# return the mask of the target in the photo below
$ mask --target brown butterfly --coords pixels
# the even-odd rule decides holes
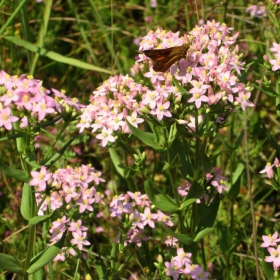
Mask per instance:
[[[173,64],[177,62],[182,58],[186,57],[186,53],[190,45],[186,44],[182,44],[184,45],[172,47],[164,49],[158,49],[144,50],[143,53],[153,61],[153,67],[154,71],[162,72],[166,72]]]

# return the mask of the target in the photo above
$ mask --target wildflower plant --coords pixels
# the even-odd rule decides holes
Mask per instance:
[[[65,263],[69,259],[94,259],[93,264],[83,263],[93,278],[97,275],[91,271],[91,266],[105,279],[120,279],[130,258],[136,258],[143,271],[150,275],[158,274],[161,279],[181,279],[187,277],[194,279],[209,279],[205,254],[201,250],[204,238],[213,229],[221,199],[230,187],[222,169],[214,165],[216,156],[209,143],[213,143],[233,112],[239,113],[254,105],[250,100],[251,88],[238,80],[244,67],[236,40],[239,33],[232,34],[232,29],[214,20],[196,27],[187,34],[182,35],[158,28],[143,37],[139,47],[139,55],[129,74],[112,76],[93,92],[88,105],[80,104],[77,99],[70,99],[56,89],[48,90],[42,87],[41,82],[25,75],[19,77],[0,72],[0,89],[1,95],[0,126],[6,134],[2,140],[15,138],[22,170],[2,165],[1,171],[25,183],[22,192],[21,213],[29,227],[28,250],[23,264],[7,246],[7,254],[0,254],[0,268],[25,276],[45,274],[44,267],[52,261]],[[101,172],[89,165],[62,167],[60,159],[75,138],[71,139],[58,151],[54,153],[54,144],[58,142],[61,135],[74,124],[80,134],[90,133],[102,149],[108,150],[113,164],[122,184],[117,191],[105,190],[105,181]],[[93,243],[89,240],[93,232],[89,219],[95,215],[105,219],[116,226],[111,229],[114,240],[109,261],[102,262],[93,258]],[[165,73],[154,72],[152,61],[141,52],[147,49],[166,48],[188,44],[187,55]],[[34,147],[39,136],[51,127],[56,126],[59,131],[55,140],[41,160],[37,160]],[[42,249],[36,250],[36,229],[42,224]],[[113,237],[105,232],[107,239]]]
[[[228,190],[226,179],[219,168],[212,165],[214,157],[209,146],[226,122],[231,113],[241,111],[254,106],[250,100],[251,88],[238,81],[238,76],[244,68],[236,41],[238,34],[231,36],[231,29],[225,25],[214,21],[208,21],[205,25],[197,26],[187,34],[181,36],[177,33],[160,29],[148,33],[140,43],[138,60],[131,68],[131,76],[118,75],[110,78],[94,91],[90,99],[91,103],[83,110],[78,125],[82,134],[86,128],[95,135],[101,146],[108,148],[117,172],[126,180],[130,194],[126,196],[120,195],[111,203],[111,215],[120,218],[122,222],[119,240],[119,254],[128,249],[128,244],[134,242],[140,247],[149,240],[144,231],[147,226],[153,229],[161,229],[164,236],[175,238],[170,244],[182,244],[197,261],[198,245],[211,230],[215,221],[222,193]],[[181,60],[166,73],[154,72],[151,60],[141,52],[146,49],[166,48],[188,44],[186,58]],[[160,262],[155,265],[162,274],[178,279],[179,275],[191,275],[191,265],[184,267],[176,261],[172,262],[169,256],[162,253],[160,257],[169,258],[164,267]],[[140,212],[134,208],[135,202],[130,202],[132,192],[141,200],[143,190],[149,196],[144,199],[146,206]],[[163,189],[155,180],[158,172],[166,178],[170,188]],[[164,213],[170,222],[162,227],[158,221],[159,213]],[[140,186],[134,184],[132,178],[141,176],[142,180]],[[149,150],[153,151],[154,157],[149,159],[151,166],[146,166]],[[142,265],[153,269],[147,262],[143,261]],[[206,272],[205,279],[209,276]]]

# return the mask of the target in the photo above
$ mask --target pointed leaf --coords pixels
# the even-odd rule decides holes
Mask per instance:
[[[191,204],[197,201],[202,195],[204,191],[203,187],[198,183],[197,184],[193,184],[190,189],[185,199],[186,199],[182,204],[180,208],[180,209],[184,209],[185,208]]]
[[[48,57],[49,58],[60,63],[64,63],[70,65],[80,68],[84,69],[89,70],[111,74],[111,71],[110,71],[76,59],[64,56],[52,51],[48,51],[48,50],[44,48],[19,38],[10,36],[3,36],[4,39],[16,45],[23,47],[28,50],[35,53],[39,53],[39,55]]]
[[[177,126],[176,126],[177,124],[175,123],[171,125],[168,137],[168,144],[172,144],[176,137],[177,133]]]
[[[212,163],[208,156],[204,153],[202,153],[201,157],[201,161],[203,174],[209,173],[213,168]]]
[[[11,273],[16,273],[23,276],[25,275],[25,272],[23,268],[21,263],[15,258],[13,256],[1,253],[0,254],[0,268],[6,271],[13,272]]]
[[[182,95],[189,95],[185,88],[181,86],[177,80],[176,80],[174,76],[172,76],[172,80],[174,84],[179,91]]]
[[[180,158],[181,166],[180,170],[182,174],[186,177],[188,176],[192,177],[193,175],[193,170],[190,159],[189,158],[184,145],[178,138],[176,138],[173,143],[172,148],[173,148],[175,153],[178,154],[179,154]]]
[[[157,140],[154,134],[150,133],[144,132],[141,130],[135,127],[128,122],[127,121],[128,126],[134,135],[140,140],[147,145],[153,148],[158,151],[162,151],[164,150],[163,147],[162,147],[157,144]]]
[[[191,237],[186,234],[182,234],[176,233],[169,229],[170,228],[165,227],[162,225],[161,224],[161,228],[170,235],[176,238],[181,242],[186,245],[189,245],[193,243],[193,239]]]
[[[202,239],[214,229],[211,227],[207,227],[209,228],[205,228],[200,231],[195,237],[194,241],[197,242]]]
[[[44,165],[48,168],[52,165],[63,155],[66,150],[71,144],[74,141],[75,137],[74,137],[68,141],[58,152],[53,155],[48,159],[44,160],[42,163],[42,165]]]
[[[163,194],[159,194],[154,196],[154,200],[152,202],[156,207],[163,211],[168,212],[174,212],[178,211],[178,207],[177,207],[175,202],[172,198],[167,195]]]
[[[165,163],[162,169],[162,171],[163,171],[179,167],[181,166],[179,155],[180,154],[176,154],[176,155],[173,159],[171,163],[172,164]]]
[[[218,212],[220,201],[220,197],[221,196],[217,195],[216,196],[212,203],[205,209],[204,213],[205,213],[201,223],[199,231],[196,235],[195,239],[193,240],[196,242],[202,239],[203,238],[211,231],[215,221]]]
[[[154,193],[153,188],[152,188],[150,180],[145,180],[144,184],[144,188],[146,193],[151,201],[155,200],[154,199],[155,194]]]
[[[0,171],[6,175],[8,177],[14,178],[18,180],[18,181],[25,182],[29,182],[30,178],[22,171],[18,169],[11,167],[8,166],[4,164],[0,163]]]
[[[32,204],[33,206],[32,199],[32,192],[30,184],[24,183],[22,193],[22,199],[20,208],[21,214],[25,220],[29,221],[32,217]]]
[[[53,213],[47,215],[41,216],[36,216],[30,219],[28,224],[31,225],[36,225],[41,222],[49,219],[53,216],[55,212],[51,212]]]
[[[175,201],[170,197],[168,195],[162,194],[155,195],[154,192],[154,191],[149,180],[144,181],[144,185],[145,191],[152,203],[159,209],[166,212],[174,212],[178,211],[178,207],[176,205]]]
[[[36,272],[50,262],[58,255],[60,251],[63,246],[65,239],[66,235],[66,231],[63,235],[63,237],[58,242],[51,246],[46,249],[33,258],[30,263],[30,267],[26,271],[30,274],[32,274]]]
[[[118,173],[124,178],[125,176],[125,170],[124,166],[121,161],[115,149],[113,148],[109,148],[109,152],[114,165]]]

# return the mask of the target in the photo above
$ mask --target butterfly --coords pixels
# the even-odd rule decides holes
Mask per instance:
[[[175,63],[186,56],[186,53],[189,48],[189,44],[182,44],[184,45],[172,47],[164,49],[158,49],[144,50],[143,53],[153,61],[153,67],[154,71],[163,72],[165,72]]]

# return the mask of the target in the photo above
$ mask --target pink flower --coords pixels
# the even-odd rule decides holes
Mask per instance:
[[[11,111],[9,107],[3,108],[5,109],[0,110],[0,127],[4,126],[7,130],[11,130],[12,128],[12,123],[17,121],[19,118],[15,116],[11,116]]]
[[[192,268],[193,268],[191,272],[190,273],[191,278],[194,279],[208,280],[209,278],[210,273],[206,272],[203,271],[202,267],[201,267],[198,265],[193,265]]]
[[[23,128],[27,127],[28,125],[28,120],[27,116],[24,116],[21,120],[21,122],[20,127]]]
[[[95,199],[93,198],[88,198],[84,197],[82,198],[77,200],[76,203],[78,206],[79,204],[79,212],[82,213],[86,210],[91,211],[91,212],[94,211],[92,205],[95,201]]]
[[[39,188],[36,190],[40,191],[44,191],[46,189],[46,185],[47,181],[51,179],[52,175],[52,173],[47,173],[47,170],[45,166],[42,166],[40,172],[35,171],[31,171],[31,175],[33,178],[29,183],[30,186],[36,186]]]
[[[82,235],[83,230],[84,231],[86,231],[89,229],[86,227],[82,226],[82,221],[80,220],[75,221],[77,222],[70,222],[68,229],[69,231],[73,232],[75,231],[78,235]]]
[[[267,177],[270,179],[273,178],[274,174],[273,176],[273,166],[275,165],[270,165],[272,164],[268,162],[265,167],[266,168],[259,172],[262,173],[267,173]]]
[[[134,126],[134,127],[138,127],[138,124],[144,122],[144,119],[142,118],[137,118],[137,113],[138,112],[134,111],[131,116],[127,116],[126,118],[130,124]]]
[[[173,223],[170,219],[170,216],[165,215],[164,213],[159,210],[157,211],[158,219],[157,217],[158,222],[162,222],[161,223],[170,227],[174,226],[173,225]]]
[[[273,44],[273,47],[269,49],[271,51],[275,53],[275,54],[279,54],[280,52],[280,45],[275,42],[271,43]]]
[[[166,271],[166,275],[168,276],[172,276],[174,280],[177,280],[179,276],[179,272],[178,271],[179,267],[177,266],[176,262],[165,262],[164,265],[165,263]]]
[[[14,90],[10,89],[8,89],[6,94],[2,96],[1,95],[0,101],[4,102],[4,105],[5,107],[9,105],[13,102],[15,102],[19,100],[19,96]]]
[[[274,270],[278,270],[278,269],[280,265],[280,248],[278,245],[277,249],[275,249],[271,247],[270,247],[267,249],[270,254],[270,256],[265,257],[265,261],[268,262],[273,262],[273,264]]]
[[[157,4],[157,0],[150,0],[150,6],[153,8],[155,8]]]
[[[280,163],[277,157],[276,157],[274,161],[274,166],[278,168],[279,166],[280,168]]]
[[[62,251],[57,255],[56,256],[53,260],[55,263],[55,261],[59,261],[59,260],[64,262],[66,259],[65,253],[66,252]]]
[[[151,208],[146,207],[143,214],[141,214],[142,220],[144,227],[147,223],[151,228],[154,228],[155,227],[154,220],[155,220],[159,217],[158,216],[157,214],[151,214],[150,209]]]
[[[280,56],[275,59],[270,59],[269,61],[272,65],[272,71],[276,71],[280,69]]]
[[[201,106],[201,103],[204,102],[208,102],[208,97],[203,94],[204,93],[197,92],[195,93],[194,93],[192,97],[187,101],[191,103],[194,102],[195,102],[195,105],[198,110]]]
[[[72,232],[73,239],[69,242],[73,245],[77,245],[78,249],[81,251],[83,249],[83,245],[87,245],[86,246],[90,245],[90,241],[89,243],[86,239],[85,241],[86,236],[86,232],[81,232],[83,233],[79,235],[76,231]]]
[[[251,17],[266,17],[267,15],[266,7],[262,5],[253,5],[249,6],[246,10],[246,12],[250,13]]]
[[[104,148],[106,146],[108,142],[115,142],[115,138],[112,134],[113,130],[111,129],[103,128],[102,133],[96,135],[96,138],[100,140],[102,140],[101,144]]]
[[[265,248],[267,247],[272,246],[277,246],[277,242],[279,242],[280,240],[280,238],[278,238],[278,232],[276,231],[272,236],[270,235],[267,236],[263,235],[262,238],[264,242],[259,246]]]
[[[164,243],[168,246],[175,247],[177,245],[178,241],[179,240],[174,237],[170,236],[166,236],[165,239]]]
[[[168,101],[163,104],[161,103],[163,102],[158,102],[156,108],[150,111],[150,114],[155,115],[156,115],[158,120],[161,121],[163,118],[163,116],[170,117],[173,115],[167,110],[170,106],[170,102]]]

